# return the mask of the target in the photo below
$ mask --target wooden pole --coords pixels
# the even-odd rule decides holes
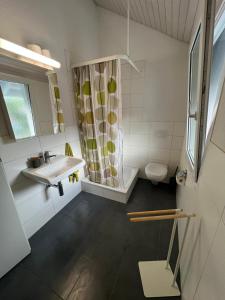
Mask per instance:
[[[128,216],[137,216],[154,215],[159,215],[170,214],[174,214],[182,211],[182,209],[168,209],[166,210],[159,210],[147,211],[131,212],[127,213]]]
[[[152,216],[142,217],[138,217],[130,218],[130,222],[143,222],[150,221],[167,220],[171,220],[185,218],[192,217],[196,216],[194,214],[192,215],[188,215],[184,213],[178,213],[180,214],[166,215]]]

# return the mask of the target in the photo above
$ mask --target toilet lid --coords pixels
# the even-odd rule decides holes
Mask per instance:
[[[146,171],[147,173],[152,175],[155,176],[159,176],[166,175],[167,173],[167,166],[163,164],[157,163],[149,163],[146,167]]]

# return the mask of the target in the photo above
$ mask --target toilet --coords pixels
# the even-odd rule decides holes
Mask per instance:
[[[168,168],[167,165],[160,163],[150,162],[145,168],[145,173],[148,179],[151,180],[152,183],[156,185],[157,184],[160,182],[162,182],[166,177],[168,172]]]

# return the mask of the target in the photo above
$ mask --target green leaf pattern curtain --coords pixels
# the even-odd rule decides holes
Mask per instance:
[[[104,62],[93,65],[79,67],[74,69],[75,83],[75,98],[78,114],[78,118],[83,157],[86,161],[88,174],[91,181],[113,187],[117,187],[121,186],[122,180],[122,141],[121,128],[122,114],[121,91],[121,67],[119,59],[111,61]]]
[[[64,116],[62,108],[62,103],[60,95],[60,90],[58,84],[57,74],[54,72],[51,72],[47,73],[49,84],[50,97],[52,109],[53,125],[54,134],[63,133],[65,130],[64,120]]]

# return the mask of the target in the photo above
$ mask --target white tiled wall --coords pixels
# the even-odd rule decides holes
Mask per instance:
[[[146,60],[140,60],[135,62],[141,72],[137,73],[129,64],[122,64],[122,96],[123,114],[124,148],[124,163],[131,166],[140,168],[140,176],[145,178],[144,168],[149,161],[166,163],[169,167],[169,177],[173,174],[180,159],[180,155],[183,143],[185,130],[185,125],[183,111],[185,107],[184,102],[182,111],[177,110],[175,106],[172,114],[167,112],[164,102],[171,106],[180,101],[184,101],[184,99],[178,99],[174,101],[175,94],[171,97],[168,92],[174,86],[170,86],[168,91],[164,91],[165,95],[168,93],[167,99],[158,97],[153,97],[155,88],[149,89],[149,85],[151,85],[152,76],[150,74],[151,64]],[[152,108],[157,109],[157,115],[152,114]]]
[[[65,144],[68,141],[71,145],[75,154],[79,157],[81,157],[78,135],[77,136],[75,127],[69,126],[64,134],[37,137],[17,142],[13,142],[6,136],[0,138],[0,155],[2,158],[7,176],[12,189],[15,201],[21,220],[24,225],[28,238],[32,235],[63,207],[81,191],[81,183],[69,183],[67,179],[63,181],[64,193],[64,197],[59,197],[58,190],[53,188],[46,189],[44,185],[36,183],[24,177],[20,172],[27,167],[27,159],[33,155],[37,154],[46,150],[50,150],[55,154],[64,154]],[[80,175],[82,176],[82,171]]]
[[[66,69],[65,63],[59,73],[59,81],[61,89],[65,120],[65,132],[55,135],[47,135],[37,136],[33,138],[16,141],[12,140],[9,136],[1,134],[0,141],[0,157],[2,158],[8,180],[11,186],[18,212],[28,237],[32,235],[81,191],[81,183],[69,183],[68,179],[63,180],[64,196],[60,197],[57,189],[53,188],[46,189],[44,185],[36,183],[24,177],[21,171],[27,167],[27,159],[32,156],[37,155],[41,152],[50,151],[54,154],[65,154],[65,143],[68,142],[72,147],[76,156],[81,157],[79,137],[75,116],[75,110],[73,100],[73,93],[71,79],[71,73]],[[83,177],[83,171],[81,171],[79,176]],[[2,115],[0,111],[0,119]]]
[[[178,207],[183,208],[185,212],[196,213],[197,216],[191,223],[184,254],[181,261],[181,278],[183,294],[183,300],[199,299],[198,300],[224,299],[224,270],[225,232],[224,212],[225,202],[224,197],[225,191],[224,184],[225,154],[214,144],[210,143],[203,163],[197,183],[193,182],[190,169],[188,169],[188,175],[186,185],[178,188],[177,199]],[[181,168],[188,168],[185,156],[185,152],[183,152],[181,164]],[[180,239],[183,234],[183,228],[184,222],[180,221],[179,225]]]
[[[182,208],[187,212],[196,213],[196,217],[191,223],[189,232],[184,250],[185,251],[181,261],[181,274],[182,296],[182,300],[221,300],[225,299],[225,286],[224,282],[225,274],[225,261],[224,257],[225,249],[225,189],[224,181],[225,175],[225,152],[220,142],[224,135],[224,117],[225,91],[224,87],[221,94],[219,110],[222,109],[217,116],[213,130],[212,139],[207,146],[201,165],[199,176],[196,183],[193,179],[193,173],[188,162],[185,149],[183,149],[180,165],[181,169],[187,169],[188,173],[187,179],[185,185],[179,188],[177,194],[177,203],[178,207]],[[207,1],[201,0],[199,3],[199,9],[196,15],[196,24],[193,33],[192,39],[194,40],[197,29],[204,16],[204,6]],[[184,229],[183,222],[179,221],[179,232],[180,240],[183,235]],[[191,42],[190,48],[193,46]]]
[[[26,167],[27,158],[42,151],[49,150],[57,154],[64,153],[65,142],[69,142],[74,150],[75,155],[81,156],[73,102],[72,78],[70,66],[72,62],[80,61],[93,58],[98,56],[98,22],[97,9],[92,0],[82,1],[76,1],[70,0],[66,1],[66,6],[63,1],[49,1],[13,0],[1,2],[0,17],[0,35],[13,42],[26,46],[27,43],[37,43],[43,48],[49,49],[53,57],[61,62],[61,68],[57,73],[58,76],[65,119],[66,133],[57,135],[45,135],[17,142],[10,141],[7,136],[7,132],[2,119],[2,114],[0,110],[0,152],[14,196],[21,220],[29,237],[35,232],[66,204],[74,198],[81,189],[80,183],[69,183],[67,179],[63,182],[65,196],[59,197],[57,190],[52,188],[46,191],[44,185],[35,183],[21,175],[21,171]],[[44,103],[39,106],[39,115],[42,113],[46,115]]]
[[[186,95],[187,73],[188,45],[180,42],[152,29],[131,20],[130,25],[130,56],[135,62],[141,72],[139,74],[127,64],[122,65],[122,94],[123,116],[124,146],[124,156],[125,164],[141,168],[140,176],[145,177],[144,168],[147,163],[151,161],[157,161],[166,163],[169,167],[169,176],[173,173],[179,161],[181,145],[183,140],[186,117]],[[126,18],[120,16],[98,7],[100,24],[99,30],[100,42],[100,52],[102,57],[119,53],[126,53]]]

